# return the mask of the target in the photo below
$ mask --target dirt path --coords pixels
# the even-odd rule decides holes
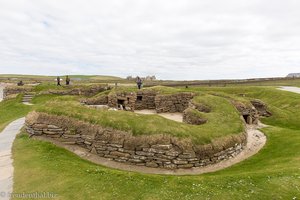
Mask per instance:
[[[300,88],[298,87],[284,86],[282,86],[278,89],[291,92],[298,93],[300,94]]]
[[[159,115],[167,119],[168,119],[179,122],[183,122],[183,114],[181,113],[158,113],[154,110],[138,110],[134,111],[135,113],[140,114],[154,114]]]
[[[107,158],[103,158],[89,152],[85,149],[77,146],[71,145],[67,145],[52,139],[39,136],[34,136],[34,138],[51,142],[58,146],[63,147],[76,154],[82,158],[101,165],[112,168],[129,171],[151,174],[179,175],[195,175],[200,174],[217,171],[231,166],[244,160],[252,156],[258,152],[264,146],[266,142],[266,138],[264,134],[257,129],[265,126],[261,124],[258,125],[248,125],[246,129],[247,135],[247,142],[246,146],[242,152],[235,157],[230,159],[219,162],[219,163],[200,168],[184,169],[170,170],[158,168],[151,168],[143,166],[130,165],[108,160]]]

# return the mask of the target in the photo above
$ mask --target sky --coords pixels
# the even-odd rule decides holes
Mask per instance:
[[[236,79],[260,77],[276,77],[285,76],[289,73],[300,72],[300,0],[163,0],[13,0],[0,0],[0,74],[37,74],[50,75],[83,74],[112,75],[124,77],[131,75],[155,75],[160,79],[185,80],[228,79]]]

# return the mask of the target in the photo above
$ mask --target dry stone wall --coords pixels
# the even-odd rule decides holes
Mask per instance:
[[[82,103],[89,105],[107,105],[108,103],[108,97],[107,95],[103,95],[101,96],[90,98],[82,99],[81,102]]]
[[[222,142],[216,141],[211,144],[203,145],[193,145],[190,141],[176,138],[164,135],[146,136],[134,136],[130,133],[109,128],[106,128],[63,116],[50,115],[43,113],[31,112],[26,119],[26,131],[32,136],[36,136],[49,137],[53,139],[69,145],[78,145],[99,156],[119,162],[135,165],[157,168],[158,167],[168,169],[187,168],[200,167],[219,162],[226,159],[233,157],[242,151],[246,138],[245,134],[235,135],[226,139],[222,138]]]
[[[190,100],[195,96],[193,95],[195,94],[191,93],[183,92],[185,93],[180,93],[168,95],[158,95],[155,97],[155,101],[156,109],[157,113],[161,113],[168,112],[172,113],[177,112],[182,112],[186,109],[188,108]]]
[[[151,90],[148,91],[146,90],[142,91],[138,91],[137,93],[137,97],[135,105],[135,109],[137,110],[150,109],[155,109],[155,100],[156,92]]]
[[[67,88],[63,90],[51,90],[40,92],[43,94],[49,94],[66,95],[78,95],[89,96],[93,96],[101,92],[103,92],[107,90],[110,90],[111,88],[107,86],[101,85],[94,85],[89,87],[73,88],[67,89],[69,88]]]
[[[9,87],[5,87],[3,91],[3,98],[5,99],[9,97],[10,96],[17,95],[17,94],[30,92],[32,91],[32,87],[26,86],[11,86]]]
[[[207,119],[205,119],[202,117],[200,115],[199,111],[195,109],[191,108],[187,108],[183,113],[183,122],[184,122],[188,124],[199,125],[203,124],[207,122]]]
[[[119,108],[122,106],[123,109],[130,111],[134,111],[136,99],[137,98],[136,93],[132,92],[131,93],[123,92],[119,92],[121,93],[117,93],[109,94],[108,97],[108,106],[111,107],[115,108]]]

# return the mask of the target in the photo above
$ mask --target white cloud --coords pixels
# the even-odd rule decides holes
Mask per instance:
[[[188,0],[112,0],[108,1],[100,0],[87,1],[61,0],[0,0],[0,73],[52,74],[105,74],[122,76],[131,75],[143,75],[156,74],[159,78],[168,79],[208,79],[283,76],[290,72],[299,72],[300,28],[300,2],[295,0],[282,1],[278,0],[212,0],[208,1]]]

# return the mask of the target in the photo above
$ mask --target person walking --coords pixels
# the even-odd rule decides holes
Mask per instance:
[[[70,83],[70,79],[68,75],[66,77],[66,85],[69,85]]]
[[[137,79],[136,82],[139,90],[140,88],[141,90],[142,83],[142,79],[138,76],[137,75]]]
[[[61,86],[60,81],[60,77],[58,75],[57,80],[57,86]]]

